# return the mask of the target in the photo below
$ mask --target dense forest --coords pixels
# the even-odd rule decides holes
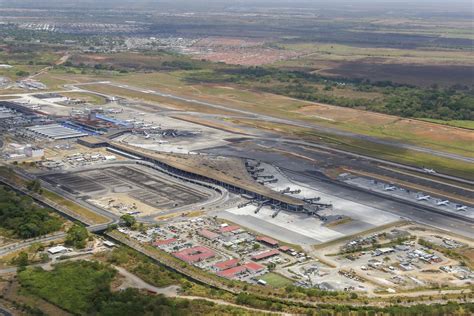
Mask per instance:
[[[0,186],[0,226],[14,237],[25,238],[31,238],[51,233],[58,230],[62,227],[63,221],[61,218],[52,213],[52,211],[48,209],[35,204],[31,198],[27,196],[20,195],[4,186]]]
[[[467,86],[458,85],[448,88],[442,88],[435,86],[424,88],[384,81],[373,82],[369,80],[326,77],[302,71],[283,70],[274,68],[252,67],[223,67],[208,71],[197,71],[189,73],[186,80],[190,83],[225,83],[238,84],[252,89],[279,94],[299,99],[330,104],[339,106],[362,109],[405,117],[424,118],[447,120],[474,120],[474,92]],[[335,88],[378,93],[383,97],[374,99],[342,97],[329,93]],[[324,89],[319,89],[315,85],[324,85]]]

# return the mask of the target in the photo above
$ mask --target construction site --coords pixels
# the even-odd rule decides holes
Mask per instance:
[[[149,168],[131,163],[121,163],[117,164],[108,164],[96,167],[83,168],[78,171],[72,171],[64,173],[50,173],[40,176],[41,179],[60,189],[72,194],[77,198],[88,202],[120,216],[126,214],[142,217],[151,217],[160,215],[164,211],[175,211],[188,209],[197,209],[213,198],[220,197],[218,193],[204,187],[184,182]]]

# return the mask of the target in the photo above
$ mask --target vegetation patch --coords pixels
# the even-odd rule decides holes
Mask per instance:
[[[63,220],[53,213],[50,209],[42,207],[34,203],[30,197],[20,195],[17,193],[4,186],[0,186],[0,227],[10,231],[13,236],[26,239],[35,237],[51,233],[60,230],[64,222]]]
[[[294,283],[293,281],[281,275],[276,273],[271,272],[264,275],[259,278],[260,279],[264,280],[269,285],[275,287],[285,287]]]
[[[101,263],[88,261],[73,261],[57,264],[52,271],[46,271],[39,268],[29,268],[19,273],[18,278],[24,292],[43,299],[67,311],[77,315],[191,315],[230,315],[243,314],[244,310],[233,306],[217,305],[212,302],[201,300],[172,299],[161,296],[149,296],[135,289],[129,289],[119,292],[112,292],[109,288],[116,274],[116,270],[107,265]]]
[[[66,310],[76,314],[85,314],[91,311],[98,306],[103,299],[109,295],[109,289],[110,283],[116,274],[115,270],[107,266],[96,262],[81,261],[75,262],[67,262],[56,265],[52,271],[48,272],[40,268],[30,268],[18,274],[19,281],[25,290],[46,300]]]

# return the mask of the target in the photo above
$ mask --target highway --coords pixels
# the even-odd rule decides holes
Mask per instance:
[[[52,234],[31,239],[24,240],[17,242],[4,245],[3,244],[0,248],[0,256],[2,256],[9,253],[14,252],[18,250],[23,249],[32,245],[36,243],[41,243],[48,242],[60,239],[66,237],[66,233],[62,232]]]

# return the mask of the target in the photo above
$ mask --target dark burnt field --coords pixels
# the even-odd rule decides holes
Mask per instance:
[[[445,86],[450,86],[458,84],[469,86],[474,86],[474,66],[464,65],[424,65],[402,64],[390,64],[363,62],[358,61],[356,62],[344,62],[334,66],[321,72],[327,75],[333,75],[338,77],[355,78],[361,78],[359,79],[369,78],[373,81],[392,81],[397,83],[414,85],[419,86],[430,86],[434,84]]]

